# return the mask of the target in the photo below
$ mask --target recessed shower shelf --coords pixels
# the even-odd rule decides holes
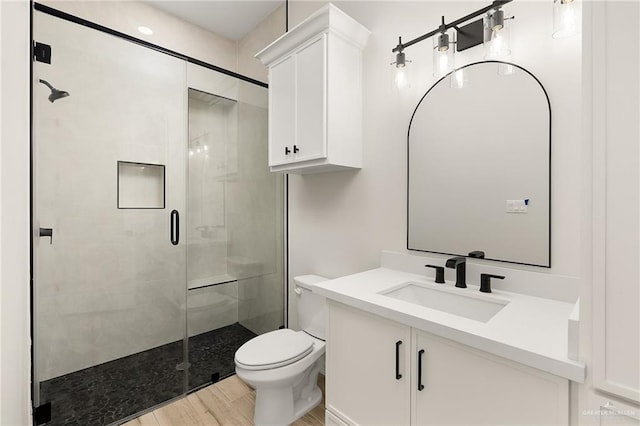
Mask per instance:
[[[156,164],[141,163],[118,161],[117,187],[118,193],[117,199],[119,209],[165,209],[165,166]]]

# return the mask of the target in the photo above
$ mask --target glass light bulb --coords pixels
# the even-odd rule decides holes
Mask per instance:
[[[553,12],[554,18],[554,25],[553,38],[557,39],[570,37],[580,33],[580,7],[577,0],[554,0],[554,8]]]
[[[449,40],[454,40],[448,33],[442,33],[433,37],[433,76],[437,78],[443,77],[453,69],[454,65],[454,57],[455,49],[450,48]]]
[[[438,55],[437,70],[438,74],[441,76],[447,73],[449,66],[449,60],[448,55],[444,54],[440,54]]]
[[[193,150],[189,150],[189,155],[191,156],[195,155],[194,154]]]
[[[208,146],[206,145],[204,145],[204,150],[207,151],[208,150]]]
[[[510,54],[510,50],[508,46],[508,42],[507,40],[506,33],[503,28],[502,30],[492,32],[492,37],[490,49],[490,53],[492,57],[497,58],[504,58]]]
[[[505,25],[500,31],[491,31],[491,38],[485,44],[485,59],[494,60],[501,60],[505,61],[509,59],[511,52],[509,44],[509,30]]]
[[[394,80],[397,88],[403,90],[409,88],[410,86],[408,71],[406,66],[402,66],[400,67],[396,67],[395,72],[395,76]]]

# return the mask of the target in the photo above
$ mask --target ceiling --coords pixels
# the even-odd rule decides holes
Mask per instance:
[[[278,7],[283,4],[285,0],[166,0],[146,0],[149,4],[170,14],[232,40],[238,40],[242,38]]]

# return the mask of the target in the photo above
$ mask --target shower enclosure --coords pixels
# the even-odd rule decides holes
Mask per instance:
[[[34,12],[34,40],[52,46],[51,63],[34,62],[32,175],[33,191],[33,280],[34,402],[37,420],[51,418],[48,424],[111,424],[234,373],[234,351],[249,338],[283,326],[283,179],[267,169],[267,88],[160,51],[42,12]]]

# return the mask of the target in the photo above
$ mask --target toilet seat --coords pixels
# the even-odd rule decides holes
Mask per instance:
[[[291,364],[307,356],[313,349],[314,339],[305,333],[298,332],[288,329],[283,329],[270,332],[256,337],[247,342],[239,348],[235,355],[235,363],[246,370],[260,370],[273,369]]]

